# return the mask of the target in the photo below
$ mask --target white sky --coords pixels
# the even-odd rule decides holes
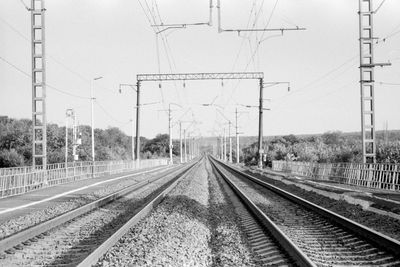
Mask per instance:
[[[166,47],[160,39],[160,67],[162,73],[177,72],[204,72],[261,71],[265,73],[266,81],[291,81],[291,90],[288,94],[286,85],[265,88],[265,98],[271,98],[270,102],[264,103],[273,110],[265,112],[264,135],[319,133],[331,130],[360,131],[359,61],[357,0],[279,0],[268,27],[307,27],[306,31],[285,32],[283,36],[262,41],[252,61],[251,57],[259,39],[277,34],[252,34],[249,39],[241,38],[235,33],[217,33],[217,8],[214,9],[213,27],[199,26],[165,32]],[[88,98],[90,94],[90,80],[100,75],[105,78],[95,82],[95,95],[99,104],[95,105],[95,126],[101,128],[116,126],[131,134],[130,120],[132,113],[133,91],[125,87],[122,95],[118,93],[118,83],[135,83],[137,73],[158,73],[155,35],[138,1],[120,0],[46,0],[47,83],[71,94]],[[258,81],[224,81],[224,87],[220,81],[187,81],[184,88],[182,82],[164,82],[160,90],[157,83],[145,83],[142,88],[143,94],[142,103],[162,101],[161,90],[164,97],[165,105],[144,106],[142,113],[142,135],[149,137],[161,132],[167,133],[167,116],[158,110],[166,108],[169,102],[180,104],[184,109],[174,111],[174,118],[179,118],[191,106],[193,111],[185,114],[184,120],[195,119],[202,122],[198,127],[203,136],[209,136],[212,129],[219,130],[214,120],[224,121],[214,108],[200,107],[194,103],[209,103],[216,97],[215,103],[224,107],[224,113],[234,121],[235,104],[258,105]],[[10,62],[26,73],[30,73],[30,16],[19,0],[0,0],[0,57]],[[375,62],[393,62],[391,67],[377,68],[375,73],[377,82],[400,83],[400,16],[400,0],[387,0],[375,16],[375,36],[385,37],[395,33],[390,39],[375,46]],[[31,118],[31,79],[0,60],[0,114],[16,118]],[[208,0],[146,0],[151,9],[157,1],[160,15],[164,23],[208,22]],[[258,0],[252,1],[222,0],[222,23],[224,28],[246,28],[253,4],[256,11],[261,10],[256,27],[263,29],[277,0]],[[47,93],[48,121],[64,125],[66,108],[75,108],[81,124],[90,124],[90,100],[72,97],[48,88]],[[390,129],[400,129],[399,112],[400,86],[376,85],[376,129],[382,129],[387,120]],[[240,107],[240,111],[249,111],[240,117],[241,132],[247,135],[256,135],[258,125],[257,110]],[[255,17],[253,12],[250,18],[250,27]],[[171,68],[166,55],[166,49],[170,58]],[[375,7],[382,1],[375,0]],[[177,137],[177,126],[173,134]]]

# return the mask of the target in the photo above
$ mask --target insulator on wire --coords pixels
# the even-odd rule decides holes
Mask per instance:
[[[183,88],[185,88],[186,87],[185,80],[183,83]]]
[[[161,90],[162,86],[161,83],[159,83],[159,87]]]
[[[221,86],[224,87],[224,83],[222,78],[221,82]]]
[[[290,85],[288,88],[288,92],[290,92],[290,88],[291,90]]]

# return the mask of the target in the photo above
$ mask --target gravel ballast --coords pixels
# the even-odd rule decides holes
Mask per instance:
[[[400,262],[391,252],[380,248],[368,241],[337,225],[304,207],[281,196],[245,178],[234,175],[230,172],[224,170],[225,172],[264,213],[315,263],[319,266],[345,266],[349,265],[366,266],[381,266],[384,264],[392,264],[389,266],[397,266]],[[256,189],[258,197],[256,198],[253,190],[247,190],[250,188]]]
[[[55,204],[51,204],[43,209],[36,210],[20,216],[4,221],[0,224],[0,240],[15,233],[38,224],[75,209],[120,190],[148,178],[150,174],[152,176],[169,170],[161,170],[145,175],[133,175],[113,183],[108,183],[102,188],[84,195],[79,195],[65,201],[56,202]]]
[[[242,237],[239,226],[236,221],[236,216],[214,175],[211,173],[209,163],[204,161],[176,186],[171,192],[155,209],[152,213],[138,224],[103,256],[96,266],[237,266],[254,266],[251,257],[251,253]]]
[[[365,210],[359,205],[350,204],[343,200],[335,200],[321,195],[314,192],[307,191],[294,185],[288,185],[280,181],[267,177],[267,176],[254,173],[248,173],[254,176],[280,188],[305,199],[341,215],[373,229],[395,239],[400,240],[400,221],[390,217]]]
[[[57,266],[65,265],[74,266],[84,259],[87,255],[103,242],[123,225],[127,221],[150,199],[169,184],[170,184],[174,177],[172,174],[163,179],[150,183],[139,189],[124,196],[98,209],[80,216],[49,231],[44,234],[41,239],[19,249],[15,250],[13,254],[6,255],[5,259],[0,261],[0,266],[44,266],[48,265]]]
[[[254,256],[248,247],[248,244],[241,228],[238,224],[239,219],[236,214],[232,210],[233,206],[229,198],[224,190],[223,182],[212,173],[209,161],[207,161],[206,164],[209,180],[209,194],[210,198],[209,203],[210,220],[212,232],[212,236],[210,244],[213,251],[213,266],[256,266],[254,260]],[[227,184],[224,189],[227,190]]]

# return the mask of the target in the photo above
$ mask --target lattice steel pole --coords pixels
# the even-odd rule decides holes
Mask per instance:
[[[375,36],[374,38],[373,23],[373,16],[375,12],[373,9],[372,0],[359,0],[359,33],[360,37],[359,41],[360,45],[360,80],[361,102],[361,123],[362,141],[363,163],[375,163],[376,161],[375,111],[374,88],[374,66],[384,66],[391,65],[388,63],[374,63],[374,51],[373,49]]]
[[[37,164],[42,165],[43,170],[46,170],[47,164],[47,140],[46,101],[46,75],[45,52],[45,0],[31,0],[31,38],[32,60],[32,129],[33,133],[32,144],[33,142],[32,155],[33,159],[32,164],[35,169]],[[47,181],[45,177],[45,184]]]

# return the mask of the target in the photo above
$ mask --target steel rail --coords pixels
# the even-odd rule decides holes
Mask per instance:
[[[134,184],[129,186],[109,195],[92,202],[51,219],[43,222],[31,227],[11,235],[0,240],[0,252],[6,251],[22,243],[23,242],[40,235],[56,227],[73,219],[89,212],[105,205],[121,197],[141,188],[146,185],[156,181],[164,178],[166,174],[163,174]],[[179,168],[167,169],[167,174],[171,174],[173,173],[182,171],[181,167],[177,167]],[[158,170],[157,174],[161,173],[166,170],[164,169]],[[189,168],[187,165],[182,168],[185,170]]]
[[[89,255],[77,266],[80,267],[84,267],[91,266],[97,263],[102,256],[113,246],[118,242],[120,238],[126,234],[130,229],[138,223],[152,211],[165,197],[188,173],[201,163],[202,159],[198,161],[193,163],[181,173],[177,179],[173,183],[160,193],[156,196],[147,204],[134,216],[120,228],[110,237],[105,241],[95,250]]]
[[[220,167],[218,167],[217,163],[213,158],[210,162],[214,168],[218,173],[228,184],[239,198],[251,212],[255,217],[265,228],[274,238],[276,241],[296,263],[300,266],[316,266],[300,248],[290,240],[290,238],[286,236],[272,220],[266,216],[262,210],[252,201],[245,194],[238,186],[221,171]]]
[[[392,253],[397,256],[400,256],[400,241],[396,240],[395,239],[378,232],[370,228],[342,216],[336,213],[324,208],[304,199],[286,191],[239,170],[220,161],[217,162],[230,170],[262,186],[291,201],[303,206],[329,220],[337,224],[347,230],[365,239],[369,242],[384,250],[390,251]]]

